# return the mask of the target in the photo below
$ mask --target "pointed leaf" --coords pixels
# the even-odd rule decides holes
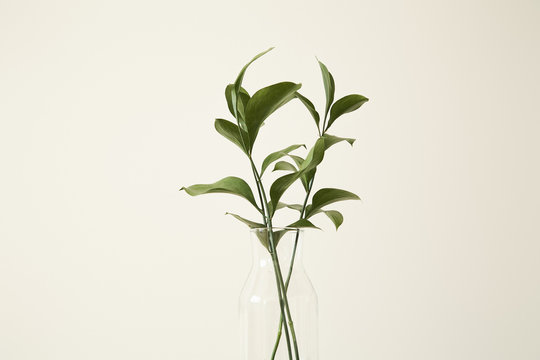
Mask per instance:
[[[251,150],[260,128],[264,120],[270,115],[293,98],[295,93],[302,85],[289,82],[281,82],[261,89],[254,94],[248,102],[245,112],[245,118],[248,132],[250,139],[250,150]]]
[[[243,140],[241,136],[241,131],[236,124],[226,120],[222,119],[216,119],[214,124],[217,131],[219,133],[239,147],[245,152],[246,151],[243,145]]]
[[[352,111],[356,110],[366,102],[368,101],[368,98],[357,94],[348,95],[336,101],[332,107],[330,113],[330,117],[327,126],[325,130],[329,128],[337,118],[346,113],[352,112]]]
[[[236,214],[230,213],[227,212],[226,215],[230,215],[247,225],[251,228],[263,228],[266,226],[263,224],[251,221],[240,216]]]
[[[275,48],[273,47],[272,47],[258,54],[248,63],[243,67],[238,75],[234,85],[237,94],[238,92],[239,94],[240,87],[243,81],[244,76],[247,69],[252,63],[273,49]]]
[[[320,61],[318,61],[322,74],[326,97],[325,118],[332,104],[334,99],[335,87],[334,81],[332,76],[325,65]]]
[[[300,177],[301,173],[299,172],[295,172],[290,174],[285,175],[275,180],[270,189],[270,194],[272,206],[271,205],[272,210],[270,213],[270,217],[272,217],[274,213],[278,203],[280,199],[286,190]]]
[[[323,138],[319,138],[315,144],[306,157],[305,161],[301,165],[299,170],[305,173],[311,170],[316,168],[322,161],[324,157],[324,153],[325,149],[324,140]]]
[[[280,161],[276,163],[273,170],[271,171],[276,171],[280,170],[285,171],[291,171],[296,172],[297,170],[295,166],[290,163],[286,161]]]
[[[327,210],[322,212],[334,223],[336,230],[336,232],[343,222],[343,215],[339,212],[335,210]]]
[[[325,206],[335,202],[347,200],[359,200],[359,197],[353,193],[345,190],[330,188],[323,188],[316,192],[313,197],[311,206],[309,208],[306,212],[306,219],[317,213],[317,211],[321,209]]]
[[[303,186],[306,191],[308,191],[309,187],[309,183],[314,177],[316,172],[316,168],[315,168],[301,175],[301,181]],[[294,161],[297,165],[299,168],[305,160],[305,159],[302,158],[298,156],[293,155],[289,155]]]
[[[316,226],[308,220],[306,219],[301,219],[287,226],[287,228],[315,228],[320,230],[320,228]]]
[[[296,155],[288,154],[289,157],[295,162],[298,167],[300,167],[305,160],[301,157]]]
[[[317,127],[320,133],[319,121],[320,123],[320,118],[319,114],[316,110],[312,102],[308,99],[302,95],[300,93],[296,92],[296,96],[308,110],[314,119]]]
[[[285,206],[291,209],[296,210],[300,212],[302,212],[303,208],[303,206],[299,204],[289,204],[291,205],[287,205]]]
[[[277,210],[287,207],[288,205],[282,202],[278,202],[277,207],[276,205],[276,210]]]
[[[247,131],[247,127],[245,124],[245,109],[250,99],[250,97],[247,91],[242,92],[243,88],[241,88],[241,92],[239,94],[237,104],[238,119],[243,127],[243,129]]]
[[[236,195],[244,198],[256,207],[259,212],[262,212],[257,205],[250,186],[241,178],[231,176],[222,179],[212,184],[199,184],[181,188],[180,190],[186,191],[189,195],[194,196],[211,193],[226,193]]]
[[[302,163],[298,172],[290,173],[275,180],[270,189],[270,194],[273,211],[269,214],[271,218],[275,211],[277,204],[284,193],[295,181],[303,175],[313,170],[324,159],[324,139],[319,138]]]
[[[235,111],[233,100],[234,84],[228,84],[225,90],[225,95],[228,107],[231,114],[236,118],[238,117]],[[250,97],[249,93],[242,87],[240,87],[237,99],[238,100],[236,105],[240,105],[241,108],[244,109]],[[241,116],[244,113],[238,109],[238,112],[241,112]]]
[[[301,147],[307,147],[303,144],[295,144],[297,145],[292,145],[286,148],[272,153],[267,156],[263,161],[261,168],[261,176],[271,163],[287,155],[291,152]]]
[[[357,139],[349,138],[344,138],[335,136],[325,133],[323,137],[325,141],[325,150],[326,150],[333,145],[342,141],[346,141],[347,142],[352,146],[356,140]]]
[[[320,213],[324,213],[334,224],[336,228],[336,232],[343,222],[343,215],[339,212],[335,210],[322,210],[320,209],[315,211],[310,215],[311,217],[315,215]],[[311,205],[310,204],[307,208],[307,212],[311,209]]]
[[[303,184],[306,191],[308,191],[310,182],[313,180],[317,170],[317,168],[314,168],[307,172],[302,175],[301,180]]]
[[[270,242],[268,236],[268,230],[264,229],[259,229],[261,230],[254,230],[256,231],[256,235],[263,246],[269,251],[270,251]],[[279,243],[280,239],[289,231],[292,231],[289,229],[285,229],[283,230],[273,231],[273,242],[276,248]]]

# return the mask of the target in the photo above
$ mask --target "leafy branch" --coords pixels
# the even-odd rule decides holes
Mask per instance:
[[[253,205],[261,216],[262,222],[256,222],[232,213],[226,213],[253,229],[266,229],[256,233],[261,243],[269,252],[272,258],[280,307],[280,322],[275,345],[271,359],[275,358],[283,329],[285,335],[289,360],[300,359],[296,334],[287,296],[287,291],[293,269],[299,234],[297,230],[288,274],[285,281],[282,274],[277,251],[277,245],[285,232],[301,228],[319,228],[309,220],[315,215],[323,213],[333,222],[337,230],[343,222],[343,215],[336,210],[324,209],[327,205],[346,200],[358,200],[358,196],[348,191],[332,188],[323,188],[316,191],[309,202],[317,170],[324,159],[325,152],[334,145],[344,141],[353,146],[355,139],[328,135],[327,131],[341,115],[355,111],[369,100],[362,95],[354,94],[345,96],[334,102],[335,88],[334,78],[322,62],[318,61],[321,71],[326,98],[321,125],[321,117],[312,102],[298,91],[302,84],[291,82],[281,82],[267,86],[255,92],[252,97],[241,85],[249,65],[273,49],[271,48],[256,56],[242,68],[234,83],[227,85],[225,89],[225,96],[229,111],[236,121],[234,122],[221,118],[215,119],[214,126],[217,132],[241,149],[248,159],[256,185],[257,199],[253,191],[246,181],[238,177],[230,176],[211,184],[199,184],[180,188],[192,196],[213,193],[223,193],[232,194],[243,198]],[[297,99],[304,105],[315,122],[319,136],[304,158],[292,153],[307,146],[301,144],[295,144],[274,152],[265,157],[260,167],[254,163],[252,155],[255,143],[263,122],[279,109],[293,99]],[[298,220],[279,230],[274,229],[273,218],[277,210],[286,208],[295,210],[300,213]],[[285,204],[280,201],[283,195],[296,181],[300,181],[305,190],[303,204]],[[274,163],[273,171],[286,171],[287,173],[277,178],[271,185],[267,194],[262,179],[265,171]],[[283,158],[290,158],[294,163],[287,161]]]

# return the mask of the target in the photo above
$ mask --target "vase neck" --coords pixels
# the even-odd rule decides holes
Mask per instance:
[[[295,266],[302,267],[302,249],[303,231],[298,229],[293,229],[291,230],[279,230],[274,232],[274,243],[277,243],[276,250],[282,267],[289,264],[294,251],[295,261]],[[266,230],[255,229],[251,231],[252,257],[254,267],[272,267],[273,265],[268,243],[269,241]]]

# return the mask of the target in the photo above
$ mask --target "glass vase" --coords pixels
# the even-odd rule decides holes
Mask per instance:
[[[289,334],[292,357],[290,357],[284,328],[285,324],[281,325],[281,313],[275,267],[269,248],[266,229],[252,229],[250,233],[252,249],[252,268],[241,292],[239,304],[241,339],[242,360],[283,360],[296,359],[295,350],[291,328]],[[313,286],[305,271],[302,260],[302,251],[303,231],[298,229],[274,229],[275,239],[279,239],[277,243],[276,250],[283,281],[286,286],[289,308],[295,332],[297,348],[300,360],[318,360],[318,305],[317,296]],[[291,274],[290,270],[294,252],[294,260]]]

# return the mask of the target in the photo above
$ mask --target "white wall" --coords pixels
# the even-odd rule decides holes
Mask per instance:
[[[304,83],[303,92],[321,107],[324,94],[315,55],[326,63],[336,79],[337,97],[358,91],[372,100],[359,111],[337,121],[332,133],[359,139],[352,149],[342,144],[328,155],[316,185],[346,188],[359,194],[364,200],[336,206],[345,213],[345,223],[337,234],[326,219],[319,219],[326,231],[307,234],[305,262],[320,297],[321,359],[531,360],[540,358],[539,182],[540,5],[539,1],[349,1],[198,2],[113,0],[109,1],[1,1],[0,13],[0,360],[38,359],[239,359],[236,302],[250,265],[248,231],[223,213],[228,210],[255,216],[241,200],[223,195],[192,198],[177,191],[180,186],[236,175],[249,178],[249,168],[241,153],[213,130],[213,118],[228,116],[222,90],[249,58],[270,46],[278,47],[250,69],[244,82],[249,91],[285,79]],[[275,115],[262,130],[256,156],[260,161],[267,152],[298,142],[313,143],[314,124],[300,104],[292,104]]]

